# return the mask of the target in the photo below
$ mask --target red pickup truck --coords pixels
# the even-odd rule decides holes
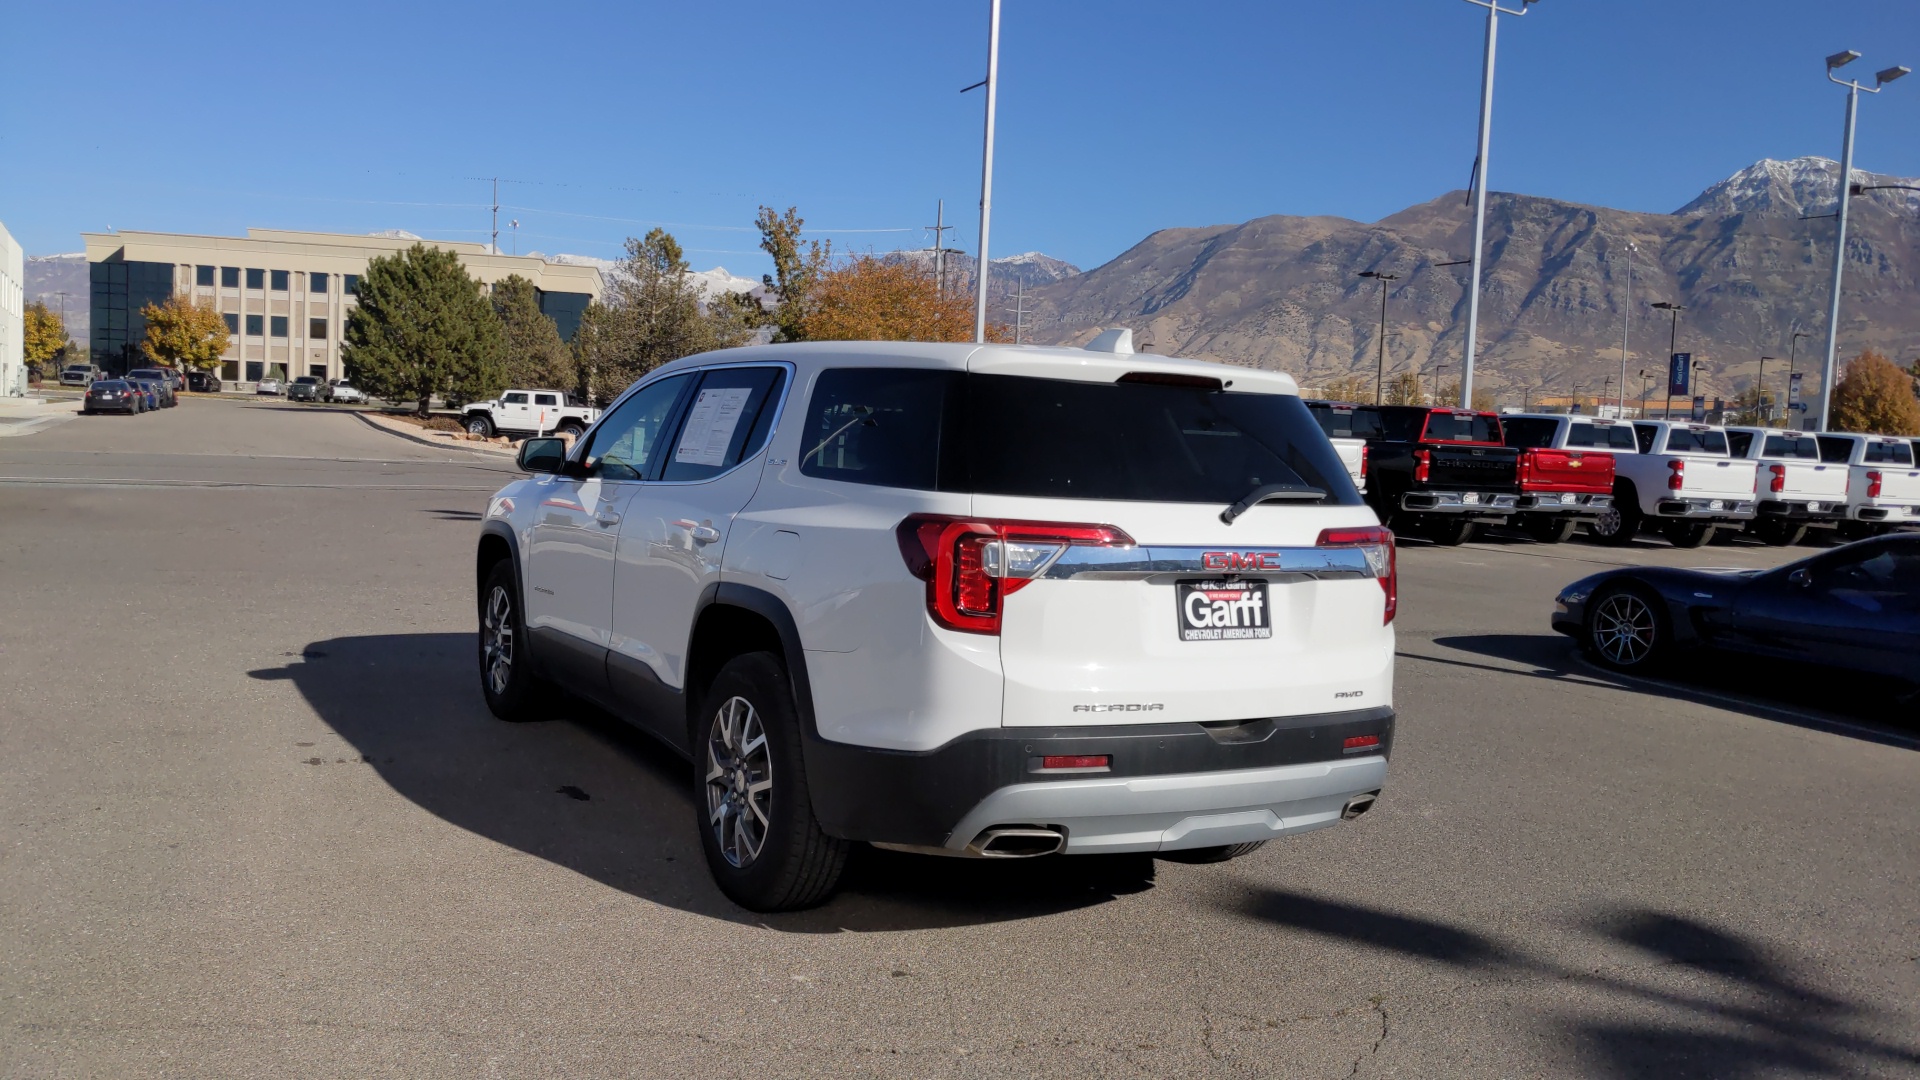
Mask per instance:
[[[1519,449],[1518,478],[1521,495],[1510,523],[1542,543],[1558,543],[1570,537],[1582,522],[1589,523],[1611,510],[1615,473],[1614,454],[1638,452],[1631,424],[1610,419],[1570,415],[1519,415],[1502,416],[1505,445]]]

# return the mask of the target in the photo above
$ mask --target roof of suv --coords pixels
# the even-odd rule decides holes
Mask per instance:
[[[848,361],[870,360],[874,365],[958,369],[976,372],[1089,382],[1112,382],[1131,372],[1193,375],[1219,379],[1231,389],[1244,392],[1298,395],[1297,382],[1287,373],[1154,354],[1109,352],[1071,347],[962,343],[836,341],[785,343],[741,347],[690,356],[661,366],[662,372],[715,364],[784,361],[804,370],[849,366]]]

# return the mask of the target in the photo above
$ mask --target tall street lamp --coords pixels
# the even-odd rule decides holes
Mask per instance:
[[[985,343],[986,337],[989,255],[988,245],[990,221],[995,121],[997,98],[997,69],[1000,26],[1001,0],[990,0],[987,71],[985,80],[963,89],[962,94],[977,87],[985,87],[985,113],[979,231],[976,272],[976,311],[974,337],[975,343]]]
[[[1627,247],[1626,295],[1623,304],[1622,348],[1620,360],[1620,387],[1618,405],[1621,418],[1625,417],[1625,393],[1627,381],[1628,346],[1631,319],[1633,256],[1638,247],[1629,240]]]
[[[1386,308],[1388,283],[1399,278],[1397,274],[1369,271],[1363,271],[1357,275],[1362,278],[1377,279],[1380,283],[1380,318],[1378,336],[1378,352],[1376,386],[1376,405],[1381,404],[1383,399],[1385,335],[1386,331]]]
[[[1834,71],[1860,58],[1860,53],[1848,50],[1826,57],[1826,74],[1829,81],[1848,88],[1842,156],[1839,168],[1838,189],[1837,229],[1821,393],[1822,407],[1817,431],[1826,431],[1829,423],[1836,353],[1841,288],[1846,251],[1846,236],[1850,196],[1855,122],[1859,92],[1877,93],[1887,84],[1909,73],[1910,69],[1903,66],[1889,67],[1876,73],[1874,87],[1865,87],[1857,80],[1843,80],[1836,77]]]
[[[1790,345],[1789,368],[1787,382],[1787,396],[1790,397],[1791,393],[1798,339],[1809,337],[1811,333],[1794,330],[1790,336]],[[1787,421],[1793,421],[1790,408],[1788,408],[1786,417]],[[1792,402],[1788,401],[1789,407]]]
[[[1672,317],[1672,327],[1670,331],[1668,390],[1665,404],[1664,419],[1671,420],[1672,402],[1672,392],[1671,359],[1677,350],[1677,323],[1679,311],[1685,310],[1683,306],[1667,302],[1656,302],[1650,306],[1657,310],[1668,310]]]
[[[1757,380],[1756,403],[1755,402],[1756,412],[1765,420],[1770,420],[1771,414],[1765,402],[1764,364],[1770,359],[1777,360],[1777,358],[1762,355],[1760,358],[1759,373]]]
[[[1466,0],[1487,10],[1478,145],[1474,174],[1474,211],[1472,264],[1466,337],[1464,352],[1460,408],[1471,408],[1483,250],[1489,151],[1498,20],[1501,14],[1524,16],[1533,0],[1522,0],[1519,9],[1506,9],[1499,7],[1497,0]]]
[[[1643,385],[1643,389],[1639,404],[1640,419],[1645,419],[1647,412],[1647,402],[1650,396],[1650,389],[1655,376],[1646,369],[1641,369],[1639,375]]]

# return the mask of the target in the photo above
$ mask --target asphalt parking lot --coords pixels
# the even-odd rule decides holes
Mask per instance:
[[[1796,553],[1758,547],[1608,549],[1520,542],[1401,549],[1399,721],[1390,787],[1367,817],[1214,867],[1127,859],[981,864],[866,851],[835,901],[800,915],[750,916],[717,894],[702,864],[682,763],[594,714],[516,728],[490,719],[472,673],[471,540],[487,494],[511,475],[503,461],[405,443],[345,414],[282,404],[191,400],[157,415],[77,418],[0,445],[0,1076],[330,1075],[1375,1077],[1920,1075],[1920,743],[1898,718],[1755,700],[1735,672],[1670,686],[1624,681],[1583,664],[1545,622],[1557,587],[1606,564],[1771,565]]]

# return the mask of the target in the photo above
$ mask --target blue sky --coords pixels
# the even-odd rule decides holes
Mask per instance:
[[[251,226],[364,232],[399,227],[433,238],[485,240],[490,176],[500,175],[502,249],[519,219],[518,249],[616,256],[623,237],[666,222],[695,263],[757,276],[766,267],[749,226],[757,205],[799,206],[811,230],[858,249],[926,246],[936,198],[946,198],[951,244],[976,246],[981,94],[956,92],[984,74],[986,0],[692,4],[683,2],[222,4],[29,0],[12,6],[1,54],[9,88],[0,97],[0,217],[31,255],[78,250],[80,231],[116,228],[235,234]],[[1091,268],[1159,228],[1236,222],[1269,213],[1330,214],[1370,221],[1466,184],[1473,151],[1480,70],[1481,10],[1458,0],[1179,2],[1004,0],[993,255],[1038,249]],[[1900,62],[1920,68],[1920,7],[1911,0],[1544,0],[1525,18],[1503,20],[1491,174],[1493,187],[1638,210],[1671,211],[1707,185],[1762,157],[1838,156],[1844,93],[1822,79],[1822,56],[1853,47],[1865,72]],[[1862,103],[1858,166],[1920,176],[1920,75]]]

